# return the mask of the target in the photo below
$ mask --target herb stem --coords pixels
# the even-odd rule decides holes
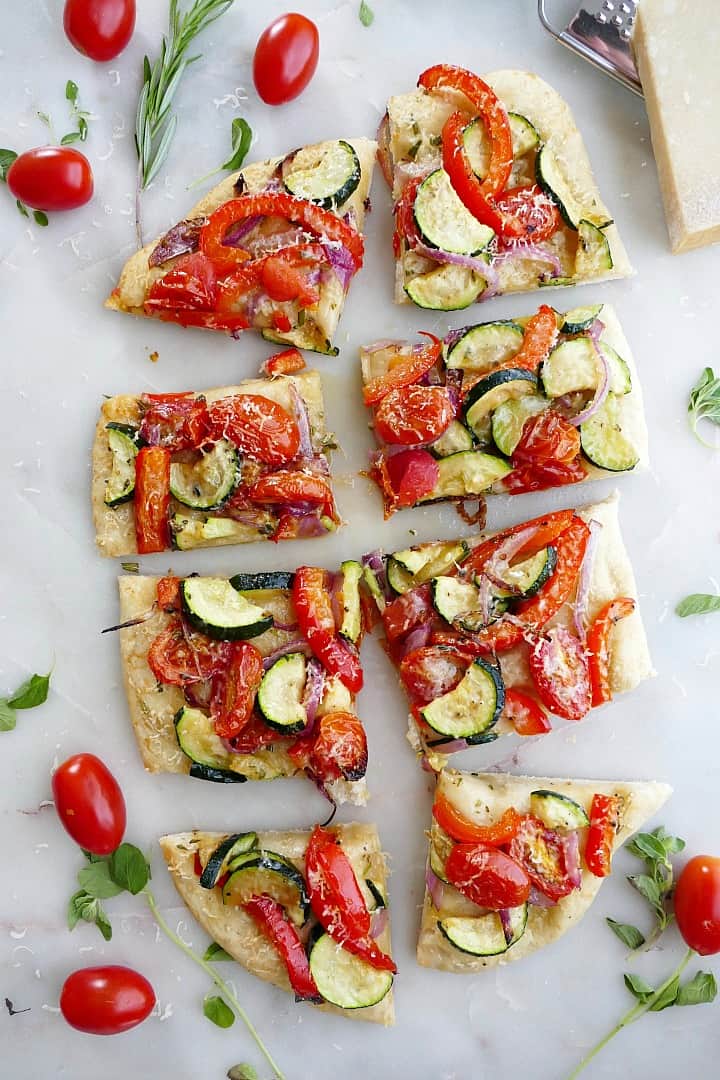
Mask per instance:
[[[201,967],[212,980],[238,1016],[242,1020],[254,1041],[271,1068],[277,1080],[286,1080],[285,1076],[277,1065],[248,1016],[230,987],[212,965],[201,957],[174,932],[170,928],[159,910],[153,894],[147,887],[143,893],[149,908],[157,924],[164,934],[175,944],[191,959]]]
[[[675,978],[680,976],[683,971],[695,954],[693,949],[689,948],[682,960],[671,974],[644,1002],[640,1002],[627,1012],[609,1033],[588,1052],[569,1076],[567,1080],[575,1080],[585,1068],[617,1034],[651,1009]]]

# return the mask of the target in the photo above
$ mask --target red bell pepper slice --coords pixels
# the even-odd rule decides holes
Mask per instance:
[[[611,700],[612,696],[609,671],[610,657],[610,636],[613,626],[620,620],[632,614],[635,609],[635,602],[632,598],[620,597],[609,602],[599,613],[589,630],[587,637],[588,658],[593,706],[601,705]]]
[[[514,367],[527,369],[534,372],[547,358],[558,338],[557,314],[549,305],[541,305],[537,312],[530,318],[524,329],[523,343],[518,353],[502,364],[499,368]]]
[[[467,820],[445,795],[441,793],[436,796],[432,812],[435,819],[443,830],[454,840],[464,843],[481,843],[493,846],[501,846],[509,843],[515,837],[522,822],[522,816],[512,807],[508,808],[498,821],[490,825],[480,825]]]
[[[365,406],[376,404],[392,390],[415,383],[437,363],[442,351],[442,341],[430,333],[423,335],[429,337],[431,343],[406,355],[399,354],[397,359],[385,374],[370,380],[362,390]]]
[[[156,591],[157,600],[159,608],[166,612],[179,611],[180,607],[180,596],[179,598],[180,578],[169,576],[158,580]]]
[[[134,498],[134,509],[136,540],[138,554],[146,554],[164,551],[169,545],[170,464],[172,455],[168,448],[159,446],[149,446],[139,449],[136,459],[136,480]]]
[[[547,733],[551,730],[551,723],[548,716],[536,700],[528,694],[515,688],[505,688],[505,703],[502,715],[512,723],[516,733],[522,736],[528,736]]]
[[[322,514],[330,518],[335,522],[339,521],[330,484],[323,477],[312,475],[299,471],[282,470],[262,477],[247,490],[247,497],[254,502],[284,505],[288,504],[309,503],[320,507]]]
[[[306,877],[311,908],[323,927],[334,941],[375,968],[395,973],[397,969],[391,957],[385,954],[370,936],[370,916],[350,861],[332,832],[320,826],[315,826],[306,851]]]
[[[337,675],[351,693],[358,693],[363,684],[363,674],[357,652],[337,634],[330,593],[326,586],[326,572],[320,568],[304,566],[297,570],[294,577],[292,595],[300,629],[314,654],[330,674]]]
[[[204,254],[197,252],[180,256],[171,269],[151,285],[145,302],[145,308],[151,312],[159,309],[212,311],[215,303],[216,289],[215,271],[212,263]]]
[[[620,814],[620,801],[617,796],[609,796],[596,793],[593,797],[590,813],[590,824],[586,840],[585,861],[588,868],[595,877],[607,877],[610,873],[613,842],[619,826]]]
[[[274,376],[294,374],[306,368],[305,360],[297,348],[291,348],[275,354],[268,359],[263,366],[263,371],[269,376]]]
[[[304,946],[294,926],[288,919],[284,909],[277,901],[266,895],[252,897],[241,906],[251,916],[264,935],[271,943],[284,962],[292,990],[295,994],[296,1000],[305,1000],[319,1003],[323,1000],[313,978]]]
[[[495,552],[511,537],[526,529],[534,528],[536,530],[515,554],[513,561],[521,561],[531,557],[556,540],[572,523],[575,513],[571,510],[563,510],[544,515],[510,528],[484,541],[474,548],[463,562],[463,572],[469,576],[480,574]]]

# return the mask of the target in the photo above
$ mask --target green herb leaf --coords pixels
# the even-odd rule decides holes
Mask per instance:
[[[227,1073],[228,1080],[259,1080],[258,1074],[254,1067],[248,1064],[239,1064],[230,1068]]]
[[[48,128],[52,128],[52,123],[50,115],[42,111],[37,111],[37,116]]]
[[[655,992],[653,987],[640,976],[628,973],[623,976],[626,987],[637,1000],[644,1002],[648,1000]]]
[[[633,854],[641,858],[653,861],[658,861],[665,862],[667,855],[665,847],[661,839],[650,833],[639,833],[628,843],[628,850]]]
[[[225,961],[231,961],[234,959],[216,942],[211,942],[204,954],[203,959],[207,961],[212,961],[216,962]]]
[[[700,615],[720,611],[720,595],[695,593],[687,596],[676,605],[675,612],[679,617],[687,617],[693,615]]]
[[[628,880],[639,893],[655,908],[659,907],[661,902],[659,886],[654,879],[645,874],[638,875],[629,875]]]
[[[659,1012],[675,1004],[678,994],[680,981],[679,976],[675,976],[662,992],[656,1001],[650,1006],[650,1011]]]
[[[95,923],[102,935],[105,941],[110,941],[112,938],[112,927],[104,911],[98,903],[96,907]]]
[[[720,378],[716,377],[712,368],[706,367],[690,394],[688,404],[689,423],[692,431],[699,442],[712,449],[716,449],[715,445],[705,440],[698,432],[698,423],[703,419],[720,426]]]
[[[16,204],[17,208],[21,215],[27,218],[29,214],[27,209],[20,199],[16,199]]]
[[[126,573],[137,574],[139,573],[139,562],[122,562],[121,567]]]
[[[662,840],[663,844],[668,855],[683,851],[686,845],[683,839],[669,835],[663,835]]]
[[[129,843],[122,843],[111,856],[108,866],[108,872],[113,882],[122,889],[129,891],[132,895],[136,895],[144,889],[150,877],[150,868],[144,855],[137,847]]]
[[[87,850],[80,848],[83,854],[89,863],[103,862],[107,863],[109,860],[109,856],[98,855]]]
[[[47,699],[51,674],[50,672],[45,675],[33,674],[15,693],[9,703],[12,708],[19,709],[28,709],[36,707],[44,703]]]
[[[45,212],[40,210],[34,210],[33,213],[33,217],[36,223],[40,226],[44,227],[48,226],[49,222],[48,218]]]
[[[360,21],[364,27],[368,27],[374,22],[374,13],[365,0],[361,0],[359,11],[359,17]]]
[[[637,949],[645,942],[645,938],[641,932],[635,927],[629,924],[622,924],[608,917],[606,921],[609,926],[618,938],[627,946],[631,949]]]
[[[78,118],[78,132],[80,141],[86,141],[88,132],[88,125],[85,116],[81,115]]]
[[[232,1026],[235,1020],[234,1014],[230,1008],[220,996],[215,995],[209,996],[204,999],[203,1008],[204,1015],[217,1026],[223,1028],[228,1028]]]
[[[0,179],[2,182],[6,182],[7,173],[11,165],[17,158],[17,153],[13,150],[1,148],[0,151]]]
[[[679,1007],[712,1002],[717,994],[717,985],[713,973],[698,971],[695,976],[679,989],[675,1003]]]
[[[78,95],[78,86],[73,80],[67,80],[65,91],[65,96],[68,101],[75,102]]]
[[[95,924],[106,941],[112,940],[112,928],[106,915],[99,902],[82,889],[71,896],[68,906],[67,920],[69,929],[73,930],[80,920]]]
[[[16,726],[17,719],[15,711],[6,699],[0,699],[0,732],[12,731]]]
[[[241,168],[250,147],[252,138],[252,131],[245,118],[236,118],[232,120],[231,131],[231,141],[232,153],[230,158],[222,165],[222,169],[230,171]]]
[[[123,886],[115,882],[111,876],[109,864],[105,862],[97,862],[85,867],[78,872],[77,879],[82,889],[91,897],[95,899],[107,899],[120,894],[123,890]]]
[[[77,131],[65,134],[60,141],[61,145],[70,145],[80,140],[80,133]]]

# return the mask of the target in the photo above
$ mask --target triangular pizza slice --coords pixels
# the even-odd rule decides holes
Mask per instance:
[[[501,294],[626,276],[632,271],[611,214],[601,200],[582,139],[569,108],[558,93],[533,73],[509,70],[494,72],[481,78],[463,69],[441,64],[422,72],[415,91],[392,97],[378,135],[380,165],[392,189],[395,211],[396,302],[453,311]]]
[[[394,969],[391,959],[386,862],[375,825],[348,824],[325,829],[225,834],[197,831],[161,837],[160,845],[175,887],[192,914],[213,940],[250,973],[327,1011],[388,1026],[394,1023],[392,984]],[[346,880],[344,893],[338,892],[323,874],[339,865]],[[347,900],[353,895],[361,912],[352,919],[347,909]]]
[[[377,145],[366,138],[332,140],[293,151],[286,155],[246,166],[239,173],[225,178],[191,209],[185,219],[131,257],[124,266],[118,284],[106,302],[107,307],[137,315],[145,315],[187,326],[198,326],[234,334],[252,327],[269,340],[284,342],[317,352],[335,354],[333,339],[351,280],[363,263],[362,231]]]
[[[506,775],[502,773],[464,773],[448,769],[440,773],[435,795],[426,874],[426,888],[417,953],[420,965],[457,973],[469,973],[518,960],[556,940],[583,917],[611,869],[612,853],[662,807],[672,790],[663,783],[562,779]]]

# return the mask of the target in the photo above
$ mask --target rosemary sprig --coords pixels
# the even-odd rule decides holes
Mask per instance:
[[[168,37],[163,37],[158,57],[152,65],[145,55],[143,67],[143,86],[139,98],[136,118],[135,137],[138,160],[136,195],[136,229],[139,246],[142,246],[141,193],[153,180],[164,163],[177,128],[177,116],[171,111],[175,95],[186,68],[202,55],[187,56],[188,51],[195,38],[206,28],[228,10],[234,0],[195,0],[187,11],[180,13],[177,0],[170,0]]]

